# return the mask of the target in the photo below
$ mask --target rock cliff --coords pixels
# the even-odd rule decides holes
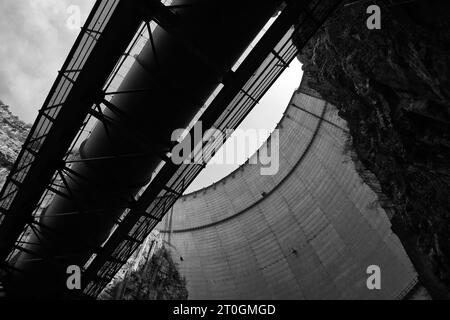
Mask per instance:
[[[392,218],[393,230],[397,233],[420,275],[421,280],[435,298],[449,298],[450,286],[450,59],[450,3],[442,1],[374,1],[381,7],[381,30],[369,30],[366,25],[368,1],[359,1],[343,6],[334,14],[301,52],[299,58],[308,77],[310,86],[339,108],[341,116],[348,122],[351,134],[351,146],[360,161],[377,177],[383,193],[389,199],[383,203],[394,213]]]
[[[0,188],[2,187],[9,172],[28,134],[30,129],[30,125],[26,124],[22,121],[18,119],[18,117],[12,114],[7,105],[5,105],[0,99]]]

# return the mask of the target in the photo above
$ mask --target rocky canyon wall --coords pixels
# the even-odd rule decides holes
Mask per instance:
[[[381,30],[369,30],[366,25],[368,1],[361,1],[341,7],[327,22],[319,32],[300,53],[299,58],[309,79],[308,84],[339,109],[339,115],[347,121],[351,137],[350,146],[357,157],[378,179],[381,190],[386,196],[383,206],[393,212],[392,223],[394,232],[399,236],[422,280],[434,298],[449,298],[450,278],[450,55],[450,3],[442,1],[375,1],[381,9]]]

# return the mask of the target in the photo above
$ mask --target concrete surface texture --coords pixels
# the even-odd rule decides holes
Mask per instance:
[[[302,85],[294,95],[278,127],[280,131],[280,165],[278,173],[272,176],[261,176],[259,165],[245,164],[230,175],[211,186],[183,197],[174,205],[172,217],[168,214],[158,226],[179,267],[180,273],[186,277],[190,299],[401,299],[417,284],[417,275],[399,240],[391,231],[389,218],[377,202],[377,196],[360,178],[345,147],[347,139],[346,124],[338,115],[335,107],[314,95]],[[381,290],[369,290],[366,283],[369,276],[366,272],[369,265],[378,265],[381,271]]]

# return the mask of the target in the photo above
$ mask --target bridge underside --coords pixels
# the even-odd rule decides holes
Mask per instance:
[[[275,175],[261,175],[260,171],[264,166],[256,162],[257,153],[233,173],[212,185],[182,197],[156,228],[161,232],[181,275],[185,277],[189,299],[249,300],[290,299],[324,300],[329,299],[388,300],[409,298],[420,286],[417,274],[399,240],[392,230],[389,218],[392,214],[380,206],[378,197],[360,177],[350,152],[345,152],[348,136],[348,126],[338,115],[338,109],[326,101],[306,85],[308,77],[304,75],[300,89],[294,94],[277,127],[279,169]],[[377,265],[382,273],[381,290],[367,290],[367,267]],[[259,151],[265,154],[268,143],[273,144],[274,140],[268,139]]]
[[[289,1],[275,21],[243,61],[237,65],[231,64],[228,69],[217,72],[217,59],[201,50],[205,44],[199,45],[195,40],[196,34],[186,34],[181,16],[184,10],[206,10],[202,7],[175,4],[166,6],[157,1],[112,1],[98,0],[60,72],[14,165],[0,195],[0,254],[1,267],[7,272],[6,282],[20,278],[22,287],[9,287],[11,294],[19,296],[36,275],[20,267],[37,261],[45,266],[65,271],[68,262],[74,261],[64,249],[54,245],[68,239],[61,229],[49,227],[48,219],[59,219],[58,225],[64,225],[73,217],[88,216],[95,221],[108,221],[106,240],[93,239],[84,232],[83,225],[72,234],[68,247],[75,243],[82,257],[83,292],[74,296],[96,297],[171,207],[202,169],[201,165],[189,164],[175,165],[169,158],[170,145],[167,137],[149,136],[147,119],[137,119],[124,112],[114,103],[124,95],[131,99],[141,94],[147,94],[156,88],[137,87],[120,90],[116,86],[134,58],[139,65],[139,53],[144,46],[156,57],[163,48],[158,46],[155,30],[162,30],[175,39],[177,45],[193,57],[193,67],[213,71],[220,75],[208,88],[212,88],[208,101],[194,101],[200,111],[195,116],[184,120],[202,121],[203,128],[235,129],[296,56],[299,49],[292,43],[292,36],[296,33],[297,43],[305,44],[341,1]],[[120,193],[120,187],[80,174],[76,166],[114,162],[120,167],[148,157],[157,160],[148,180],[136,186],[131,197]],[[88,148],[80,143],[87,139],[98,124],[107,133],[119,124],[129,140],[138,143],[144,152],[137,154],[121,153],[100,157],[88,157],[82,152]],[[177,81],[164,79],[165,70],[150,72],[158,85],[188,101],[192,99]],[[61,198],[72,203],[77,210],[49,214],[49,208],[55,198]],[[47,295],[70,298],[73,293],[52,287]],[[77,184],[91,188],[89,201],[78,196]],[[111,206],[85,206],[96,201],[90,197],[111,200]],[[65,272],[56,276],[58,283],[65,283]],[[120,210],[120,215],[113,217],[109,214],[113,210]],[[110,144],[121,144],[108,136]],[[221,40],[218,32],[216,40],[210,39],[211,43]],[[250,1],[257,11],[257,1]],[[235,0],[237,10],[243,7]],[[154,119],[162,111],[156,110]]]

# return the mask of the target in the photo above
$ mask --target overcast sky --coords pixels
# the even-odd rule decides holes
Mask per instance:
[[[85,21],[95,1],[91,0],[0,0],[0,10],[2,17],[0,21],[0,100],[9,105],[13,113],[23,120],[29,123],[33,122],[47,95],[57,75],[79,32],[78,28],[74,29],[68,21],[73,15],[72,6],[77,6],[81,14],[81,24]],[[271,90],[244,122],[242,128],[266,129],[272,131],[282,115],[293,92],[299,85],[302,73],[300,63],[296,60]],[[188,189],[192,191],[208,185],[220,179],[238,167],[242,163],[237,163],[233,165],[209,165]]]
[[[69,27],[67,22],[73,11],[68,11],[72,5],[79,5],[82,21],[87,17],[95,0],[0,0],[0,7],[1,16],[0,21],[0,99],[6,104],[10,105],[12,112],[28,123],[33,122],[47,95],[56,76],[72,46],[79,31]]]

